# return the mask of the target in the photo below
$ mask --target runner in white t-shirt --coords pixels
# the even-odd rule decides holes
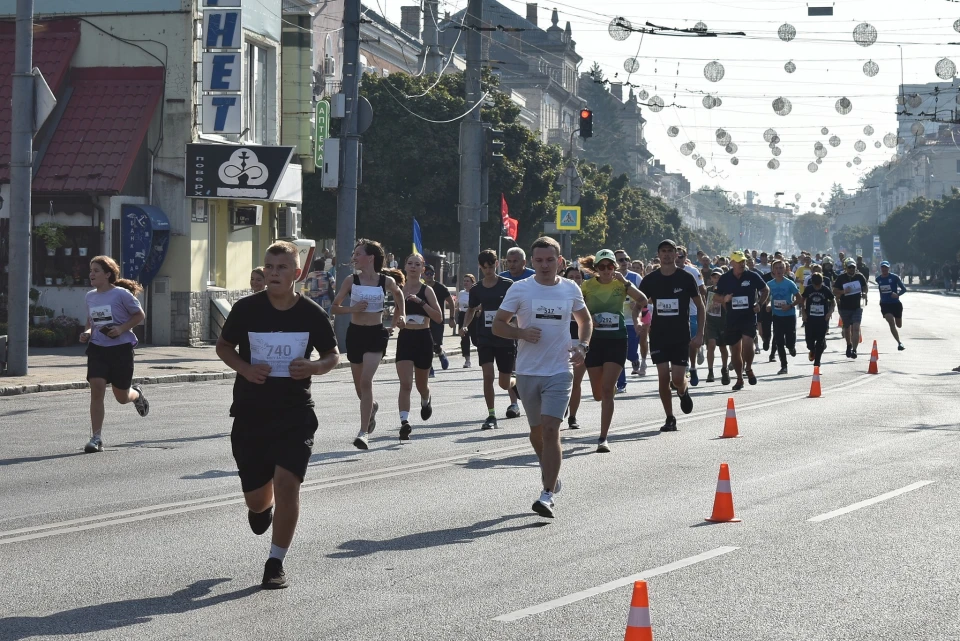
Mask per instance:
[[[541,237],[532,244],[531,253],[534,277],[518,281],[508,290],[494,319],[493,333],[503,338],[518,340],[518,350],[515,369],[517,374],[516,387],[526,412],[531,430],[530,440],[540,462],[543,490],[532,509],[543,517],[554,518],[554,496],[560,489],[559,474],[562,456],[559,428],[570,400],[573,376],[571,363],[583,363],[592,333],[592,322],[580,289],[574,282],[556,275],[561,249],[556,241],[548,237]],[[570,338],[570,318],[577,320],[579,330],[578,343]],[[509,325],[514,314],[517,319],[517,326]]]

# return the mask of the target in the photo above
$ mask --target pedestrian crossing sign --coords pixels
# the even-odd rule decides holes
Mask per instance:
[[[579,206],[559,205],[557,209],[557,215],[556,226],[558,231],[577,231],[581,229],[581,209]]]

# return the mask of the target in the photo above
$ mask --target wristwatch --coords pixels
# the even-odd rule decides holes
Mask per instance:
[[[581,348],[582,348],[585,354],[589,351],[589,344],[581,341],[576,345]]]

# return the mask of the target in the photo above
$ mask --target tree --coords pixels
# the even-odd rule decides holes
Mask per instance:
[[[812,252],[822,251],[828,248],[828,234],[826,230],[828,223],[824,216],[813,212],[808,212],[794,219],[793,232],[794,239],[800,249]]]
[[[951,194],[933,203],[932,207],[922,213],[912,229],[912,237],[910,243],[915,258],[912,262],[930,267],[938,267],[944,263],[956,261],[960,247],[960,191],[954,188]]]
[[[833,234],[833,246],[838,250],[845,250],[848,254],[852,254],[858,245],[866,255],[872,254],[872,247],[874,231],[870,228],[862,225],[852,227],[844,225],[841,229]]]
[[[583,78],[579,84],[579,94],[587,103],[587,107],[594,112],[594,126],[593,137],[583,139],[583,158],[600,166],[610,164],[616,174],[627,172],[631,169],[626,147],[627,142],[633,138],[623,130],[619,116],[625,105],[612,95],[601,82],[603,79],[601,71],[599,77],[592,75],[593,79]]]
[[[883,224],[879,226],[879,233],[883,250],[885,257],[894,262],[901,262],[909,264],[918,264],[918,257],[910,247],[913,228],[923,215],[928,213],[933,203],[923,198],[917,198],[894,210]]]

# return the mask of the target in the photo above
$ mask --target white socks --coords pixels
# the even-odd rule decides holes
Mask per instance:
[[[274,544],[271,544],[271,550],[270,548],[269,558],[275,558],[279,560],[283,561],[288,550],[288,548],[282,548]]]
[[[409,411],[400,411],[400,418],[401,422],[408,421],[409,417]]]

